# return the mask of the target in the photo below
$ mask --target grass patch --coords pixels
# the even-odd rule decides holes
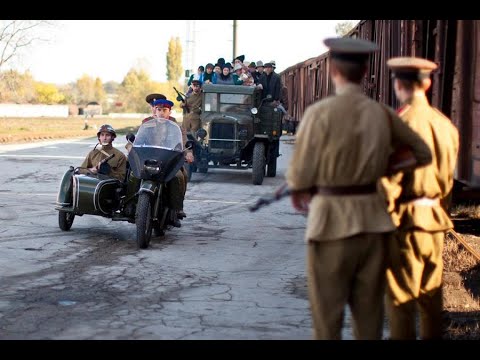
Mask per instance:
[[[468,271],[478,265],[476,258],[466,250],[464,248],[451,234],[447,234],[444,244],[443,254],[444,271],[451,272],[457,272]]]
[[[480,219],[480,205],[466,205],[462,204],[460,205],[456,205],[452,207],[451,212],[452,217],[459,218],[476,219]]]
[[[97,129],[103,124],[109,124],[113,126],[119,135],[123,135],[130,131],[135,132],[141,123],[141,118],[135,119],[115,118],[103,117],[88,119],[88,129],[84,130],[86,120],[82,117],[70,117],[68,118],[0,118],[0,144],[23,142],[29,142],[37,140],[70,138],[77,137],[96,137]]]

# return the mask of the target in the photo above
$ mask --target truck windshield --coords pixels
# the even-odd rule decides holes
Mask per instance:
[[[207,93],[205,96],[205,103],[204,105],[205,111],[220,112],[247,112],[249,113],[252,106],[252,96],[247,94],[239,94],[217,93]]]

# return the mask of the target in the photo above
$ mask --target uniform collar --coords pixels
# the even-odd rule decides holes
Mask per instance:
[[[337,87],[335,91],[336,95],[341,95],[350,93],[354,93],[361,92],[362,90],[360,84],[348,83],[338,88]]]
[[[429,103],[428,100],[424,91],[416,91],[411,98],[406,101],[406,103],[412,106],[422,106],[427,105],[428,107]]]
[[[102,146],[102,150],[108,150],[112,149],[113,145],[112,147],[112,144],[111,144],[104,146],[103,144]]]

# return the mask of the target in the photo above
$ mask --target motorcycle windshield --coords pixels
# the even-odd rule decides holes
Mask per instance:
[[[142,124],[139,129],[133,144],[133,147],[150,147],[183,152],[182,134],[179,126],[172,121],[160,118],[154,118]]]
[[[169,120],[155,118],[142,124],[139,129],[134,141],[132,149],[129,153],[128,158],[130,165],[135,177],[143,179],[167,182],[174,177],[177,171],[183,166],[184,160],[182,136],[180,128],[177,124]]]

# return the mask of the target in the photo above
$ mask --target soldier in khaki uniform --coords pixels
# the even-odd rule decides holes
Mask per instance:
[[[188,109],[186,114],[184,116],[182,126],[188,132],[195,133],[201,126],[201,121],[200,117],[202,106],[202,98],[201,89],[202,83],[198,80],[193,80],[192,83],[193,92],[186,98],[185,103],[181,103],[182,108],[185,107]]]
[[[430,73],[437,68],[437,64],[425,59],[408,57],[392,58],[387,63],[394,75],[394,88],[397,98],[405,105],[398,113],[404,122],[417,132],[428,145],[433,155],[433,160],[430,165],[390,177],[390,181],[384,180],[393,212],[392,217],[398,228],[388,243],[387,294],[387,312],[390,318],[391,339],[416,339],[415,306],[419,305],[420,315],[420,335],[422,339],[438,339],[442,337],[442,273],[443,269],[442,254],[445,232],[454,227],[446,211],[448,204],[448,198],[453,186],[453,180],[459,145],[458,131],[448,118],[438,110],[430,106],[425,93],[431,85]]]
[[[395,229],[383,198],[377,190],[377,182],[386,172],[389,154],[398,146],[410,145],[419,165],[429,163],[431,159],[431,152],[418,135],[402,122],[392,109],[372,100],[363,94],[360,84],[366,71],[369,54],[378,49],[377,45],[369,41],[349,38],[336,38],[324,40],[331,52],[330,75],[336,89],[336,95],[324,99],[308,107],[298,129],[295,149],[286,175],[288,185],[292,192],[292,203],[297,210],[309,213],[306,233],[308,286],[313,322],[315,339],[340,339],[345,306],[349,304],[353,318],[353,328],[356,339],[380,339],[382,335],[385,276],[384,257],[384,242],[387,234]]]
[[[97,136],[99,142],[94,149],[90,151],[81,166],[80,173],[85,173],[89,172],[95,174],[102,171],[102,167],[105,166],[111,170],[106,174],[123,182],[126,174],[126,169],[127,157],[120,151],[113,147],[112,143],[116,137],[116,133],[112,126],[104,123],[99,129]],[[100,166],[100,162],[112,154],[116,155],[112,159],[108,161],[108,165],[104,165]],[[97,146],[101,144],[101,148]]]

